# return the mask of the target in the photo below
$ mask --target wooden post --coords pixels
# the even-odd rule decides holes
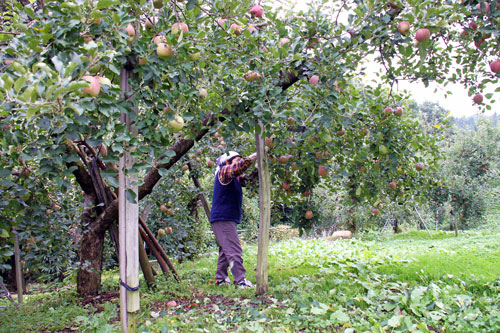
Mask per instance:
[[[20,264],[20,254],[18,237],[17,230],[16,232],[17,227],[13,227],[12,230],[14,234],[14,257],[15,263],[16,281],[16,285],[18,298],[18,302],[19,304],[23,303],[23,285],[22,272]]]
[[[258,252],[256,274],[257,285],[256,288],[256,294],[261,295],[268,292],[268,255],[269,239],[270,217],[271,203],[270,205],[271,189],[269,168],[265,149],[263,136],[264,128],[260,121],[255,133],[258,169],[259,181],[259,195],[260,219],[258,239]]]
[[[155,284],[155,279],[154,277],[152,268],[149,262],[149,261],[143,242],[142,238],[140,233],[139,235],[139,260],[140,264],[143,274],[148,286],[148,288],[154,288]]]
[[[119,214],[120,276],[121,282],[125,284],[130,288],[137,288],[139,284],[139,255],[138,242],[139,238],[138,229],[139,210],[138,201],[138,190],[137,175],[126,172],[131,168],[134,163],[134,159],[130,156],[130,147],[124,147],[124,151],[119,162],[119,188],[118,192]],[[121,283],[120,288],[120,293],[122,332],[135,332],[135,314],[139,309],[139,290],[129,291]],[[123,68],[121,72],[120,81],[120,85],[123,92],[129,92],[130,88],[128,82],[131,73],[130,69]],[[135,131],[128,115],[124,113],[121,115],[120,120],[125,123],[133,136]]]

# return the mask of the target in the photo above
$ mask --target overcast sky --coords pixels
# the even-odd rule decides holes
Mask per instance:
[[[399,89],[405,89],[409,91],[415,101],[420,104],[426,101],[437,102],[445,109],[449,111],[452,116],[457,117],[477,115],[482,113],[477,105],[474,105],[472,101],[472,97],[468,96],[466,89],[461,86],[448,84],[450,85],[444,87],[437,84],[430,84],[428,88],[427,88],[420,82],[411,83],[407,81],[402,81],[399,85]],[[292,7],[295,11],[306,10],[307,6],[313,0],[274,0],[273,3],[284,5],[289,2],[293,3]],[[484,113],[486,114],[493,114],[496,109],[496,104],[492,104],[492,110]],[[445,98],[443,93],[450,90],[453,94]],[[378,65],[373,66],[377,67]]]

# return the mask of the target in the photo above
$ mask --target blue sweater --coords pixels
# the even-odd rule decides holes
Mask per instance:
[[[237,177],[234,177],[229,184],[223,186],[220,182],[218,172],[215,176],[214,187],[212,201],[212,207],[210,217],[210,222],[225,221],[232,221],[239,224],[241,221],[241,211],[243,194],[241,185]]]

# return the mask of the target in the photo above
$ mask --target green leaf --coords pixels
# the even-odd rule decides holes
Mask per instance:
[[[330,319],[340,323],[345,323],[349,322],[349,317],[342,309],[338,309],[338,310],[331,314]]]
[[[7,90],[11,89],[14,84],[14,80],[7,74],[3,74],[5,75],[2,75],[2,79],[4,82],[4,89]]]
[[[25,76],[21,76],[16,80],[14,85],[14,89],[16,93],[20,93],[19,92],[23,86],[26,81],[26,77]]]
[[[197,4],[197,0],[189,0],[187,4],[186,5],[186,9],[188,10],[192,10]]]
[[[8,231],[4,229],[0,229],[1,230],[0,237],[4,238],[8,238],[10,236],[8,232],[6,232]]]
[[[70,62],[66,68],[64,74],[65,77],[70,76],[72,71],[78,66],[78,63],[76,62]]]
[[[396,315],[389,319],[388,324],[390,326],[394,328],[399,327],[401,323],[401,319],[405,316],[401,315]]]
[[[133,204],[135,204],[137,203],[136,200],[137,195],[133,190],[129,189],[127,189],[126,193],[126,197],[127,201]]]
[[[35,115],[37,111],[39,111],[40,108],[38,107],[31,107],[27,110],[26,115],[26,117],[28,121],[32,119],[31,118]]]
[[[74,81],[68,85],[68,89],[70,92],[74,92],[80,89],[85,87],[89,87],[90,85],[90,83],[86,81],[80,80],[82,81]]]
[[[114,0],[99,0],[99,1],[97,4],[97,9],[106,9],[114,5],[119,5],[120,3],[120,1]]]

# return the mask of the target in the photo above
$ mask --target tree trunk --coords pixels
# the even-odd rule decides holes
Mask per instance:
[[[394,234],[397,234],[399,232],[398,227],[398,221],[397,217],[394,217],[394,223],[393,228]]]
[[[105,230],[102,231],[98,228],[87,228],[83,233],[78,252],[78,258],[80,262],[77,274],[77,293],[82,296],[91,295],[97,295],[100,289],[101,275],[103,255],[105,235]],[[82,225],[92,225],[96,220],[92,218],[89,208],[83,211],[82,220]]]

